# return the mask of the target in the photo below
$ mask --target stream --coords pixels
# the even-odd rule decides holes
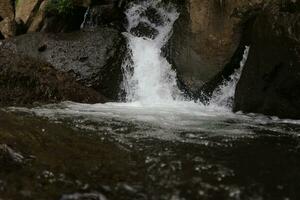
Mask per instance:
[[[197,100],[187,99],[177,86],[176,72],[164,57],[161,50],[167,43],[172,33],[172,27],[179,15],[172,6],[162,7],[154,1],[146,1],[139,4],[133,4],[126,12],[128,23],[127,31],[124,35],[128,42],[128,55],[122,66],[124,78],[121,88],[126,95],[125,101],[102,104],[83,104],[72,102],[67,102],[30,108],[12,107],[0,109],[0,200],[13,199],[107,200],[111,199],[122,200],[217,200],[221,199],[244,200],[295,200],[300,198],[300,121],[255,114],[232,113],[231,109],[235,88],[251,47],[245,47],[244,57],[241,61],[241,68],[232,75],[230,80],[216,89],[210,102],[204,104]],[[155,8],[162,20],[156,24],[141,13],[149,8]],[[141,36],[132,30],[142,23],[146,24],[153,32],[147,36]]]

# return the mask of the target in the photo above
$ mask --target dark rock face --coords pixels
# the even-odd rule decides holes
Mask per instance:
[[[0,106],[28,106],[37,103],[52,103],[69,100],[72,101],[90,103],[103,103],[109,100],[94,90],[81,85],[75,81],[73,77],[63,72],[59,72],[47,63],[43,62],[27,57],[18,55],[8,50],[1,49],[0,54]]]
[[[87,28],[98,26],[109,25],[109,26],[122,27],[122,19],[123,15],[122,10],[120,7],[116,6],[116,3],[112,2],[107,2],[109,3],[99,5],[97,4],[90,7],[85,14],[85,20],[83,24],[82,23],[82,27]]]
[[[56,70],[69,73],[78,81],[87,87],[93,88],[105,96],[113,100],[117,100],[119,91],[119,87],[122,80],[121,67],[123,56],[123,45],[125,46],[123,39],[119,31],[111,28],[100,28],[92,31],[68,33],[66,34],[55,34],[57,35],[38,33],[28,34],[20,36],[8,41],[4,42],[2,46],[9,48],[16,52],[18,54],[32,57],[44,62],[50,63]]]
[[[139,23],[136,27],[132,28],[130,32],[134,35],[138,37],[145,37],[153,39],[156,38],[159,33],[156,29],[150,26],[149,24],[141,22],[142,23]]]
[[[267,7],[257,18],[254,24],[252,35],[252,42],[249,56],[240,80],[237,86],[237,90],[235,96],[234,111],[239,111],[261,113],[269,115],[275,115],[284,118],[300,118],[300,28],[300,17],[299,2],[288,1],[279,5],[273,4]]]
[[[74,6],[72,13],[66,16],[61,16],[55,13],[48,13],[42,17],[44,17],[44,18],[42,22],[39,26],[39,28],[33,29],[33,31],[29,29],[29,32],[38,32],[38,31],[50,33],[71,32],[80,30],[80,27],[84,19],[84,15],[86,11],[86,7],[82,7],[76,6],[75,8]]]

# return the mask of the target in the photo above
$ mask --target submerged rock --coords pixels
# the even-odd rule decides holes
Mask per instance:
[[[234,110],[239,111],[261,113],[269,115],[275,115],[282,118],[295,118],[300,119],[300,31],[300,10],[299,2],[286,1],[286,3],[275,5],[277,4],[270,5],[259,15],[255,21],[252,34],[252,41],[250,53],[236,91],[235,98]]]
[[[1,49],[0,54],[0,106],[10,106],[15,105],[19,106],[26,105],[31,105],[35,103],[48,103],[71,100],[72,101],[90,103],[95,103],[106,102],[108,99],[92,89],[81,85],[69,74],[55,70],[50,64],[29,57],[18,55],[11,51],[3,49]]]
[[[14,164],[18,164],[18,165],[23,163],[24,162],[24,158],[21,154],[17,152],[7,145],[5,144],[1,144],[0,147],[0,163],[5,164],[10,164],[8,163]]]

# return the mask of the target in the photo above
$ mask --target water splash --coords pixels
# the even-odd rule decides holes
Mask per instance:
[[[176,73],[166,59],[162,55],[162,49],[170,38],[173,25],[179,15],[173,7],[169,6],[165,8],[159,6],[160,2],[154,1],[152,2],[145,2],[138,4],[132,4],[131,6],[126,12],[128,22],[127,33],[124,34],[128,41],[129,56],[123,64],[123,76],[124,74],[123,88],[126,94],[126,102],[132,102],[157,103],[162,103],[183,100],[181,93],[177,86]],[[146,25],[150,30],[155,32],[155,36],[152,34],[144,36],[138,36],[132,33],[140,24]],[[154,9],[156,13],[161,17],[161,23],[155,23],[145,14],[148,9]]]
[[[88,19],[90,12],[90,7],[88,7],[84,15],[84,18],[82,23],[81,24],[80,28],[83,29],[87,26],[89,26],[87,27],[91,26],[91,22],[90,19]]]
[[[235,93],[237,84],[241,76],[243,68],[247,60],[250,48],[249,46],[246,46],[244,51],[243,58],[240,63],[240,68],[236,69],[234,73],[230,76],[229,80],[224,82],[223,84],[216,88],[212,95],[212,97],[209,104],[212,105],[216,105],[222,107],[229,108],[227,109],[232,109],[234,98]]]

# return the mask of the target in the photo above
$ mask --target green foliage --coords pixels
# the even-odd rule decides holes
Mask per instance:
[[[18,5],[19,1],[20,0],[15,0],[15,5]]]
[[[73,11],[74,11],[74,7],[73,2],[72,0],[50,0],[47,5],[46,9],[48,13],[59,14],[57,15],[67,16],[72,15]]]

